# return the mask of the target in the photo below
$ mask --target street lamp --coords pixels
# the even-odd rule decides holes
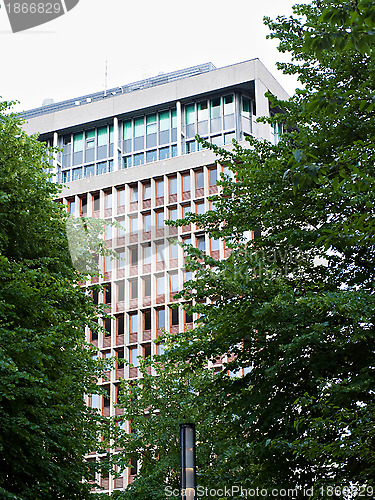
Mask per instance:
[[[196,461],[195,438],[195,424],[188,423],[186,424],[180,424],[180,443],[181,449],[180,453],[181,465],[181,496],[182,500],[188,499],[192,500],[195,499],[196,477]]]

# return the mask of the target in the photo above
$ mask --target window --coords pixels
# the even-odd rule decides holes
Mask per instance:
[[[193,315],[189,313],[189,312],[185,310],[184,312],[185,314],[185,324],[188,323],[192,323],[193,321]]]
[[[221,240],[217,239],[212,238],[211,241],[211,250],[214,251],[218,251],[220,248],[220,241]]]
[[[120,369],[124,367],[124,361],[123,363],[124,355],[124,348],[122,348],[117,351],[117,360],[118,358],[117,364],[117,368]],[[123,320],[123,317],[122,318]]]
[[[139,137],[144,136],[144,119],[142,116],[141,118],[135,119],[134,122],[134,137]]]
[[[178,273],[171,273],[170,276],[170,289],[171,293],[177,293],[179,289],[178,277]]]
[[[89,332],[91,332],[91,341],[99,340],[98,339],[98,331],[95,329],[93,329]]]
[[[117,335],[124,335],[124,316],[122,315],[116,318],[116,323]],[[122,356],[120,357],[123,357],[123,353]],[[119,353],[120,355],[120,352]],[[119,367],[120,369],[120,366]]]
[[[205,250],[205,236],[201,235],[203,236],[199,236],[196,238],[197,244],[197,248],[200,250],[204,252]]]
[[[151,311],[146,311],[143,313],[144,329],[145,330],[151,330]]]
[[[164,262],[164,249],[165,251],[164,243],[158,243],[156,244],[157,262]]]
[[[98,394],[91,394],[90,401],[90,407],[93,408],[99,409],[100,407],[100,398]]]
[[[98,147],[102,146],[106,146],[108,142],[108,135],[107,126],[106,126],[98,129]]]
[[[105,208],[108,209],[112,208],[112,192],[106,192],[105,195]]]
[[[159,113],[159,130],[160,132],[169,130],[169,111],[166,111]]]
[[[99,295],[97,290],[93,290],[92,292],[92,296],[94,304],[96,304],[96,306],[99,302]]]
[[[150,297],[151,295],[151,277],[146,277],[144,278],[143,279],[143,287],[144,297]]]
[[[93,165],[89,165],[84,167],[84,176],[87,177],[91,177],[95,175],[95,166]]]
[[[164,211],[158,211],[157,213],[156,211],[157,224],[157,228],[159,228],[159,229],[164,227]]]
[[[182,175],[182,188],[183,192],[187,192],[190,191],[190,174],[188,173]]]
[[[151,199],[151,184],[149,183],[143,185],[143,200],[147,200]]]
[[[132,160],[131,156],[128,156],[123,158],[123,167],[124,169],[131,168],[132,164]]]
[[[158,277],[157,278],[157,295],[161,295],[165,293],[165,280],[164,276],[160,276]]]
[[[146,121],[146,131],[147,135],[154,134],[156,134],[157,128],[157,123],[156,114],[152,114],[152,115],[147,116]]]
[[[123,139],[124,141],[133,139],[132,138],[132,123],[129,119],[129,121],[124,122],[123,127]]]
[[[143,263],[144,265],[151,264],[151,245],[147,245],[143,247]]]
[[[117,191],[118,195],[118,205],[121,206],[125,205],[125,189],[120,189]]]
[[[192,241],[191,236],[187,236],[189,237],[182,238],[184,239],[182,240],[184,245],[191,245],[192,243]]]
[[[130,333],[137,333],[138,331],[138,314],[131,314],[129,318],[129,321]]]
[[[223,145],[223,140],[222,135],[219,135],[211,137],[211,143],[219,147]]]
[[[204,202],[199,202],[201,203],[196,203],[196,213],[199,215],[206,213],[205,212]]]
[[[130,475],[136,475],[137,473],[137,462],[135,458],[132,458],[131,461],[130,466],[131,464],[130,471]]]
[[[212,99],[211,98],[210,105],[210,113],[211,119],[221,118],[221,100],[219,96],[218,98]]]
[[[246,118],[250,119],[251,117],[251,105],[250,100],[244,97],[242,99],[242,115]]]
[[[103,407],[109,407],[110,405],[110,389],[108,386],[104,388],[105,392],[106,392],[106,396],[103,397]]]
[[[143,231],[146,232],[150,232],[151,230],[151,214],[145,214],[143,217]]]
[[[99,175],[103,174],[107,172],[107,162],[101,162],[97,164],[97,174]]]
[[[157,329],[165,328],[165,312],[164,308],[162,309],[158,309],[157,312]]]
[[[146,135],[147,133],[146,142],[146,146],[147,148],[152,147],[156,147],[157,143],[157,121],[156,114],[153,114],[146,117]],[[156,150],[155,153],[156,155]]]
[[[191,271],[185,271],[184,276],[184,282],[191,281],[193,279],[193,275]]]
[[[85,145],[86,150],[91,149],[95,147],[95,130],[91,130],[86,132],[86,147]]]
[[[156,181],[156,197],[159,198],[163,197],[164,195],[164,183],[163,179]]]
[[[124,269],[125,267],[125,252],[123,251],[119,252],[118,251],[118,256],[117,265],[118,269]]]
[[[179,312],[178,308],[175,308],[171,309],[171,325],[173,326],[177,326],[179,323]]]
[[[77,180],[83,179],[82,178],[83,174],[83,170],[82,167],[78,167],[80,168],[73,169],[72,172],[72,181]]]
[[[63,153],[66,154],[66,153],[70,154],[71,148],[71,136],[70,134],[63,137]]]
[[[204,175],[203,171],[197,171],[196,173],[195,171],[196,183],[196,189],[204,188]]]
[[[112,256],[106,256],[105,259],[105,272],[107,273],[112,271]]]
[[[131,364],[135,367],[138,367],[139,362],[138,359],[138,349],[136,348],[130,348],[129,351],[129,360]]]
[[[123,152],[126,153],[130,153],[132,150],[132,138],[133,134],[132,129],[132,124],[131,120],[129,120],[124,122],[123,127]]]
[[[130,219],[131,223],[131,234],[136,234],[138,230],[138,217],[133,217]]]
[[[224,97],[224,115],[227,115],[234,114],[234,96],[232,95],[228,95]]]
[[[125,293],[124,282],[119,282],[116,284],[117,302],[123,302],[125,299]]]
[[[196,151],[196,146],[195,141],[189,141],[191,142],[186,142],[186,152],[187,154],[192,153]]]
[[[224,143],[225,145],[230,144],[232,144],[232,140],[235,139],[235,133],[226,133],[228,134],[224,134]]]
[[[156,150],[147,151],[146,154],[146,163],[150,163],[151,162],[157,161],[157,150],[155,149]]]
[[[208,120],[208,110],[207,101],[203,101],[199,103],[198,102],[197,108],[198,122],[200,122]]]
[[[145,344],[143,347],[143,357],[146,358],[151,357],[151,344]]]
[[[189,212],[190,214],[191,212],[191,208],[190,204],[188,205],[184,205],[182,208],[183,214],[183,218],[185,218]]]
[[[170,259],[177,259],[178,257],[178,246],[176,241],[174,240],[172,241],[170,241]]]
[[[124,237],[125,235],[125,220],[121,220],[120,222],[119,220],[119,223],[121,227],[122,228],[118,228],[118,238]]]
[[[84,197],[80,198],[81,211],[81,215],[86,216],[87,214],[87,196],[82,196]]]
[[[176,221],[177,219],[177,208],[175,207],[169,210],[169,220],[172,221]]]
[[[174,109],[171,111],[172,125],[172,129],[178,128],[177,127],[177,113],[176,109]],[[175,138],[174,140],[176,140]]]
[[[172,195],[177,194],[177,177],[175,176],[169,178],[169,194]]]
[[[159,144],[166,144],[168,143],[170,139],[169,130],[170,126],[169,115],[169,111],[166,111],[159,113]],[[160,155],[160,159],[164,159],[161,154]],[[167,150],[170,148],[162,148]]]
[[[138,297],[138,281],[136,280],[131,280],[130,283],[130,299],[137,299]]]
[[[139,166],[144,164],[144,153],[139,153],[141,154],[135,154],[134,157],[134,166]]]
[[[138,185],[137,187],[136,185],[131,187],[131,203],[138,202]]]
[[[111,304],[111,284],[106,284],[104,288],[104,303],[107,304]]]
[[[83,151],[83,133],[78,133],[73,135],[73,151],[74,153]]]
[[[73,215],[75,214],[75,209],[76,205],[75,200],[72,200],[68,202],[68,209],[70,214]]]
[[[106,336],[110,336],[111,334],[111,320],[110,318],[106,318],[104,321],[104,325],[103,325],[105,330],[105,334]]]
[[[130,256],[131,266],[135,266],[138,265],[138,248],[136,247],[130,249]]]
[[[139,150],[144,149],[144,136],[145,130],[144,119],[143,117],[134,120],[134,146],[135,150]],[[136,163],[134,159],[134,163],[136,166]]]
[[[168,159],[170,156],[170,154],[169,147],[159,148],[159,159],[162,160]]]
[[[187,125],[194,124],[195,122],[195,108],[194,104],[186,107],[186,123]]]
[[[211,169],[210,168],[209,175],[210,173],[209,177],[210,181],[210,186],[215,186],[217,182],[217,169],[215,168]]]

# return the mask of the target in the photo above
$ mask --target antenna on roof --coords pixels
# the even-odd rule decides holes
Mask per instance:
[[[108,62],[106,59],[105,68],[105,84],[104,97],[108,96],[107,95],[107,86],[108,70]]]

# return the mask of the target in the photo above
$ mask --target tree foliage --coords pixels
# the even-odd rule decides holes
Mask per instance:
[[[313,488],[312,498],[332,498],[324,488],[333,485],[353,491],[360,485],[365,486],[364,495],[372,498],[375,474],[375,438],[374,369],[375,363],[374,298],[374,203],[375,123],[374,119],[375,61],[373,46],[374,2],[366,0],[333,2],[314,0],[311,4],[294,6],[294,16],[266,20],[273,38],[280,40],[279,50],[291,53],[292,63],[279,65],[286,74],[296,74],[304,87],[284,103],[269,95],[275,115],[266,121],[283,123],[286,132],[277,146],[251,139],[246,148],[236,144],[231,152],[207,145],[217,152],[219,162],[234,173],[221,179],[222,193],[215,197],[215,210],[202,215],[191,214],[177,224],[196,223],[212,237],[224,239],[232,251],[230,257],[221,262],[190,248],[190,265],[196,276],[179,295],[181,299],[193,303],[192,310],[202,316],[199,328],[169,338],[166,359],[158,380],[138,383],[136,404],[124,401],[127,418],[136,422],[141,431],[122,439],[129,453],[149,450],[156,470],[160,459],[157,480],[171,479],[178,466],[175,445],[179,421],[186,417],[184,396],[198,429],[198,484],[214,487],[237,484],[250,488]],[[131,490],[141,498],[163,498],[161,490],[153,489],[154,479],[141,452],[138,456],[143,466]],[[230,355],[223,372],[206,374],[205,369],[226,353]],[[145,416],[147,407],[162,409],[156,416]],[[246,368],[246,376],[234,377],[227,373]],[[185,391],[183,399],[175,396],[178,386]],[[261,237],[254,239],[248,237],[260,229]],[[166,461],[162,454],[174,446]]]
[[[82,478],[92,477],[83,455],[96,447],[98,416],[85,404],[84,395],[93,391],[100,367],[92,361],[92,349],[84,342],[84,327],[98,328],[93,321],[95,310],[91,300],[79,284],[80,276],[73,268],[69,252],[65,226],[67,215],[62,205],[53,201],[59,189],[45,172],[49,167],[49,152],[36,138],[27,136],[22,130],[22,121],[11,112],[11,105],[3,102],[0,106],[0,497],[29,500],[88,498],[90,487]]]

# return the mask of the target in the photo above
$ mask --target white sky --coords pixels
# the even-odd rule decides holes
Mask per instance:
[[[192,0],[181,2],[177,0],[80,0],[79,4],[65,15],[48,23],[24,32],[12,34],[4,6],[4,0],[0,0],[0,95],[3,100],[19,100],[21,104],[14,109],[19,111],[40,106],[44,98],[53,98],[56,102],[104,89],[106,59],[108,63],[108,88],[114,87],[159,74],[211,61],[217,68],[258,57],[278,80],[288,93],[293,93],[297,84],[295,79],[276,70],[275,61],[285,61],[288,56],[279,53],[276,48],[278,42],[266,39],[269,30],[263,25],[262,16],[290,15],[296,0],[233,0],[225,2],[218,0]]]

